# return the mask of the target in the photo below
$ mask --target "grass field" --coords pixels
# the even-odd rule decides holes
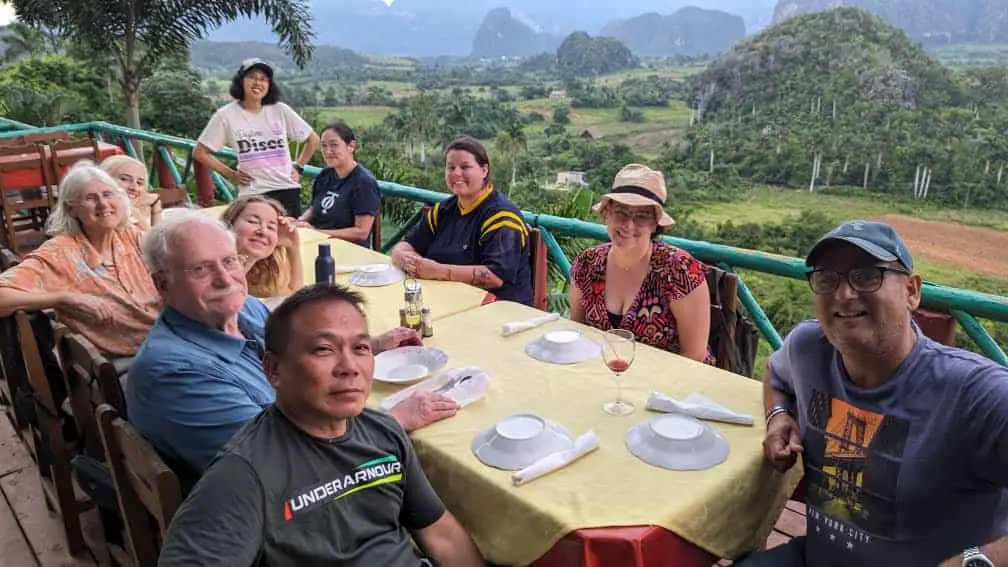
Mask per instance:
[[[354,129],[365,128],[381,123],[385,117],[395,112],[396,108],[387,106],[343,106],[339,107],[318,108],[319,115],[323,123],[327,123],[337,119],[342,119]]]
[[[677,101],[666,107],[639,107],[644,117],[643,122],[637,123],[619,121],[619,108],[571,108],[569,130],[578,133],[585,128],[594,127],[599,129],[603,137],[615,137],[646,157],[653,157],[659,152],[662,142],[675,140],[688,125],[689,112],[683,103]],[[554,108],[564,104],[547,99],[537,99],[512,103],[523,114],[538,112],[545,117],[546,121],[534,124],[528,127],[527,132],[530,136],[540,136],[551,120]]]
[[[890,214],[902,214],[924,219],[956,223],[1008,231],[1008,212],[1003,211],[970,209],[942,209],[933,205],[913,203],[860,192],[851,196],[833,194],[811,193],[805,191],[762,187],[751,190],[744,198],[728,202],[706,204],[690,213],[692,219],[709,224],[715,224],[730,220],[736,223],[755,223],[760,224],[778,221],[786,217],[797,215],[805,211],[818,211],[840,221],[856,218],[867,218]]]
[[[731,221],[735,223],[775,223],[808,210],[823,213],[838,223],[855,218],[873,218],[888,214],[908,215],[912,217],[1008,231],[1008,211],[941,209],[935,206],[881,199],[863,195],[851,196],[817,194],[799,190],[787,190],[764,187],[753,189],[745,198],[723,203],[708,203],[691,210],[689,218],[710,225]],[[990,292],[1001,290],[1004,294],[1005,285],[1003,279],[966,270],[957,265],[927,259],[919,256],[915,258],[916,270],[926,280],[951,286]]]

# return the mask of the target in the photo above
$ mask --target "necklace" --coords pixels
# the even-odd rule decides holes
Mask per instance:
[[[647,251],[642,255],[632,260],[625,265],[621,263],[616,255],[614,255],[613,250],[610,250],[611,260],[613,265],[621,269],[625,272],[628,272],[634,268],[641,265],[648,266],[651,254],[651,248],[649,247]]]

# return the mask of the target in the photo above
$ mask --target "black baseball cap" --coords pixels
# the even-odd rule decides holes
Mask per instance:
[[[913,272],[913,259],[905,243],[895,230],[888,224],[873,221],[855,220],[843,224],[826,234],[813,246],[806,259],[805,264],[813,267],[832,242],[841,241],[851,243],[880,261],[898,261],[909,271]]]

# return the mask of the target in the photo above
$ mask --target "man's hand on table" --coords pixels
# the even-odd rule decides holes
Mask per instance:
[[[418,332],[408,328],[398,327],[373,338],[372,345],[372,349],[375,355],[388,350],[406,346],[422,346],[421,336]]]
[[[458,410],[458,404],[452,399],[442,395],[430,392],[418,392],[390,409],[388,413],[396,419],[407,433],[412,432],[444,419],[454,416]]]
[[[798,454],[803,452],[799,426],[792,416],[786,413],[780,413],[772,418],[767,425],[767,432],[763,443],[764,453],[767,459],[774,468],[781,472],[785,472],[795,464]]]

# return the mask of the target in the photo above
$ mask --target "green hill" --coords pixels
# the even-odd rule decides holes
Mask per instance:
[[[956,90],[950,71],[931,58],[903,32],[883,22],[879,17],[858,9],[840,8],[790,18],[757,35],[742,42],[714,62],[693,80],[693,102],[707,121],[757,112],[790,115],[808,109],[815,104],[836,104],[842,109],[862,102],[877,108],[935,108],[953,103]]]

